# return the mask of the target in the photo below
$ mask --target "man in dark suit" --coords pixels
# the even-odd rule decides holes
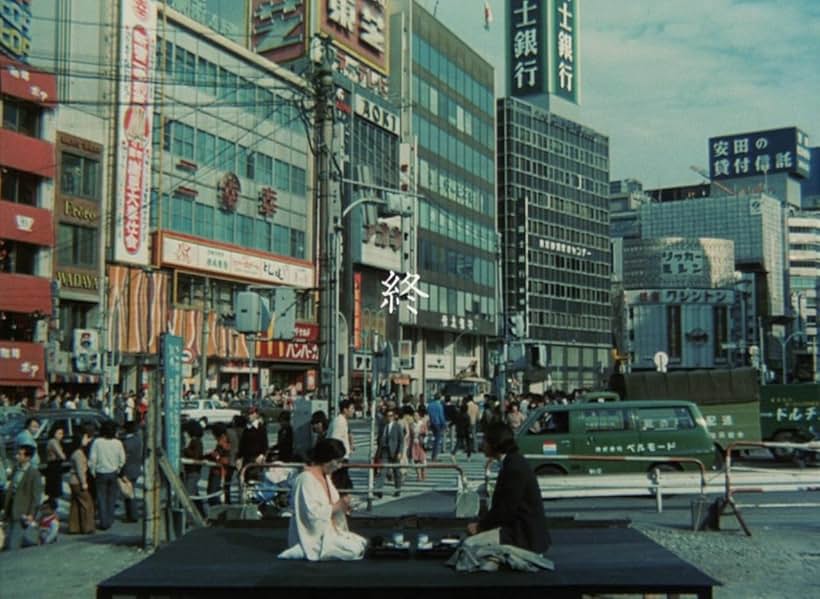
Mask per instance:
[[[379,443],[379,457],[383,463],[400,463],[402,450],[404,443],[404,428],[397,420],[397,414],[394,408],[388,408],[385,415],[385,423],[381,433]],[[401,487],[402,473],[400,468],[382,468],[376,487],[381,488],[384,486],[384,480],[387,470],[391,470],[396,491],[394,496],[399,496]]]
[[[526,460],[518,451],[511,428],[505,423],[495,422],[487,426],[484,439],[484,453],[488,458],[501,460],[501,466],[492,497],[491,507],[480,521],[468,524],[467,531],[471,536],[481,532],[499,528],[499,543],[513,545],[538,553],[546,552],[550,544],[550,537],[546,525],[541,494],[536,477]]]
[[[35,518],[37,510],[42,500],[43,488],[42,477],[37,467],[32,464],[32,458],[36,451],[35,446],[21,445],[16,452],[17,464],[11,478],[10,487],[5,498],[4,507],[8,528],[6,550],[15,550],[21,547],[26,528],[37,525]]]

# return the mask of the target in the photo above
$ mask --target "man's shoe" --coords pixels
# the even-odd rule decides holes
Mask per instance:
[[[394,497],[399,497],[401,493],[398,490],[394,492]]]
[[[379,499],[383,498],[383,494],[381,491],[377,491],[373,493],[375,498]]]

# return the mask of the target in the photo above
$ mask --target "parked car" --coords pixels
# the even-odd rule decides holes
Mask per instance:
[[[61,408],[43,410],[30,414],[38,419],[40,423],[40,429],[35,437],[41,466],[45,465],[47,458],[46,447],[55,429],[61,427],[66,431],[62,444],[68,456],[79,444],[81,426],[87,423],[92,424],[98,432],[102,423],[112,420],[101,411],[90,409],[67,409]],[[23,429],[28,416],[14,420],[14,426],[5,432],[4,436],[5,450],[7,459],[14,460],[14,447],[17,434]]]
[[[224,408],[220,402],[209,399],[195,399],[182,401],[181,412],[182,421],[192,420],[197,421],[204,429],[215,423],[223,423],[227,424],[231,423],[234,417],[241,414],[240,410],[233,408]]]
[[[709,470],[719,463],[721,454],[708,432],[705,420],[696,405],[690,402],[666,400],[648,401],[609,401],[600,403],[596,401],[561,405],[551,405],[540,408],[530,414],[518,431],[516,441],[520,449],[539,476],[567,474],[605,474],[627,472],[647,472],[656,469],[676,471],[695,469],[695,464],[676,461],[675,458],[696,458]],[[568,460],[564,455],[599,456],[605,457],[624,456],[650,458],[646,461]]]
[[[277,422],[280,414],[285,408],[269,399],[263,399],[252,404],[251,401],[247,400],[234,400],[229,403],[229,407],[240,411],[243,415],[247,416],[249,410],[252,405],[255,406],[267,425],[271,425]]]

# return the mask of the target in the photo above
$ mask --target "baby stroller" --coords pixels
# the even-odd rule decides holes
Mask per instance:
[[[290,466],[282,466],[275,463],[264,468],[258,480],[247,481],[245,487],[245,502],[257,504],[259,511],[264,515],[276,516],[284,514],[288,507],[291,488],[296,477],[300,473],[301,468]]]

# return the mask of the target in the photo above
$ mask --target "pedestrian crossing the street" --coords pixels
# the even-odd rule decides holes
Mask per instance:
[[[401,492],[402,497],[434,491],[456,491],[458,484],[458,473],[456,469],[432,467],[420,469],[412,468],[403,469]],[[449,437],[444,444],[446,450],[438,455],[436,462],[431,461],[432,451],[427,452],[428,464],[455,464],[460,467],[466,477],[469,486],[474,489],[484,482],[484,471],[486,459],[481,452],[474,452],[469,460],[464,450],[460,450],[454,455],[450,452],[451,447]],[[351,462],[369,462],[375,452],[370,443],[370,432],[364,423],[351,427],[354,443],[354,450],[351,457]],[[368,486],[368,470],[352,468],[350,474],[355,490],[366,490]],[[395,491],[393,481],[387,480],[382,490],[385,498],[394,496]]]

